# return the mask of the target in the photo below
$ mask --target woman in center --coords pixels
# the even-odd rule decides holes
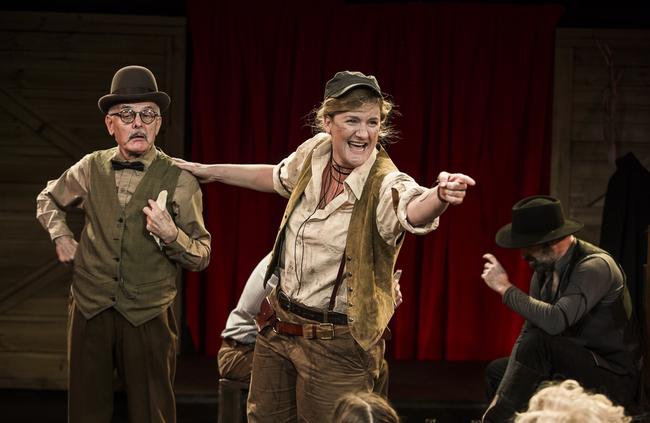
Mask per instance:
[[[392,282],[394,265],[405,233],[426,234],[438,227],[438,218],[448,206],[462,203],[468,186],[476,183],[464,174],[440,172],[435,188],[422,187],[395,166],[382,146],[390,136],[389,118],[393,106],[384,96],[375,77],[356,72],[344,71],[337,73],[325,86],[324,101],[315,113],[315,125],[318,133],[277,165],[206,165],[179,161],[178,166],[192,172],[203,182],[217,181],[267,192],[275,192],[289,199],[276,240],[272,258],[265,280],[279,278],[278,286],[261,305],[248,404],[248,422],[325,422],[330,420],[337,400],[345,394],[365,390],[371,392],[379,373],[389,332],[387,326],[394,310]]]

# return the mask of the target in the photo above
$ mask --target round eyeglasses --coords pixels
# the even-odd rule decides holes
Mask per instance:
[[[109,116],[118,116],[123,123],[128,124],[132,123],[135,119],[136,115],[139,115],[141,120],[145,124],[150,124],[161,115],[151,109],[145,109],[141,111],[137,112],[131,109],[123,109],[118,112],[110,113]]]

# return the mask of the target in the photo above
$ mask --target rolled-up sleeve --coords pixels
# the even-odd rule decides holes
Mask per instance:
[[[189,172],[184,171],[180,174],[173,200],[173,207],[175,215],[175,222],[179,230],[177,239],[173,242],[164,246],[163,250],[170,259],[180,264],[183,268],[193,271],[200,271],[206,268],[210,261],[211,247],[211,236],[205,227],[203,216],[202,195],[198,182]]]
[[[437,228],[439,223],[439,218],[437,217],[423,226],[415,226],[411,225],[407,218],[407,205],[415,198],[425,192],[428,188],[421,186],[414,181],[412,177],[402,172],[392,172],[384,177],[380,191],[380,195],[379,204],[377,210],[377,224],[379,232],[383,239],[388,243],[392,245],[396,244],[401,234],[405,231],[418,235],[424,235],[429,233]]]
[[[275,191],[280,195],[286,198],[289,198],[299,178],[308,155],[313,152],[320,143],[330,138],[329,134],[319,133],[302,144],[290,155],[274,167],[273,172],[273,183]]]
[[[58,179],[49,181],[46,186],[38,195],[36,200],[37,204],[36,218],[48,232],[52,240],[62,236],[73,236],[73,233],[68,226],[66,220],[66,210],[77,208],[83,209],[88,190],[89,179],[88,174],[90,155],[87,155],[65,171]]]

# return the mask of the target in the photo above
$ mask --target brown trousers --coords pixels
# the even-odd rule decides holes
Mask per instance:
[[[68,423],[110,423],[113,415],[114,374],[115,370],[126,391],[129,423],[174,423],[176,419],[175,401],[173,387],[176,363],[176,349],[177,329],[171,307],[153,319],[137,327],[133,326],[118,312],[112,307],[87,321],[71,301],[69,318],[68,337],[69,384],[68,391]]]
[[[220,376],[228,379],[246,382],[250,382],[252,369],[254,351],[255,343],[250,344],[234,343],[229,340],[223,340],[217,356],[218,368]],[[386,398],[388,397],[389,375],[389,367],[387,361],[383,358],[378,377],[374,383],[374,392]]]
[[[257,337],[253,361],[253,369],[247,407],[248,419],[249,423],[267,422],[272,423],[299,422],[321,423],[330,421],[337,401],[344,394],[362,391],[373,391],[382,366],[385,344],[382,339],[367,351],[363,350],[352,337],[347,326],[336,326],[334,339],[330,340],[307,339],[303,337],[279,335],[270,328],[264,329]],[[286,312],[279,307],[275,298],[271,296],[272,305],[281,320],[300,324],[314,322]]]
[[[218,352],[217,360],[219,373],[221,377],[237,381],[250,382],[253,358],[253,352],[255,347],[255,343],[249,344],[244,344],[228,339],[223,339],[221,346]]]

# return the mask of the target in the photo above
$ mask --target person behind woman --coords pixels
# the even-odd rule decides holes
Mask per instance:
[[[601,394],[592,394],[585,391],[576,380],[569,379],[561,382],[554,383],[538,391],[529,401],[529,407],[527,411],[516,415],[514,423],[626,423],[631,421],[631,417],[626,417],[623,407],[614,405],[607,397]]]
[[[406,231],[416,234],[426,234],[438,227],[438,218],[449,206],[463,203],[468,185],[475,185],[474,179],[459,173],[440,172],[437,187],[422,187],[406,174],[398,171],[383,147],[391,132],[389,121],[392,105],[384,96],[375,77],[356,72],[339,72],[326,84],[323,104],[314,114],[318,133],[277,165],[206,165],[178,160],[177,165],[191,172],[203,182],[215,181],[267,192],[275,192],[289,199],[265,279],[279,278],[278,286],[263,303],[258,322],[259,333],[255,349],[247,415],[251,423],[295,421],[326,422],[337,399],[344,394],[361,390],[372,391],[383,359],[388,323],[394,311],[392,283],[393,268]]]
[[[343,395],[337,403],[332,419],[333,422],[340,423],[399,423],[400,420],[396,412],[386,400],[375,393],[361,392]]]

